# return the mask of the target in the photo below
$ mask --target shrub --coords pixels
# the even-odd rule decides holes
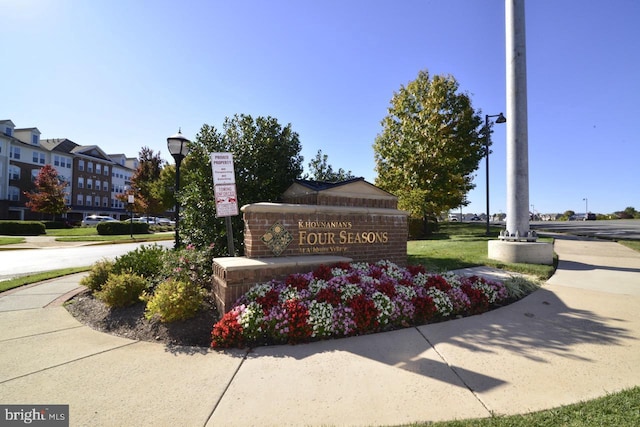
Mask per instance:
[[[152,296],[145,295],[143,298],[148,301],[145,311],[145,318],[150,319],[157,315],[161,322],[170,322],[187,319],[193,317],[201,308],[206,292],[202,287],[190,282],[170,279],[159,284]]]
[[[0,221],[0,235],[21,236],[34,236],[44,234],[46,233],[45,225],[41,222],[37,221]]]
[[[100,291],[109,278],[109,274],[113,271],[114,262],[110,260],[104,259],[93,264],[91,269],[89,275],[85,277],[81,280],[80,284],[88,288],[93,291]]]
[[[195,249],[193,245],[189,245],[185,248],[171,251],[165,251],[164,256],[164,262],[162,275],[167,278],[172,278],[176,280],[190,281],[208,289],[211,285],[211,281],[214,252],[213,250],[214,246],[210,245],[207,249]]]
[[[71,226],[69,222],[65,221],[43,221],[44,226],[45,225],[46,230],[53,229],[64,229],[71,228]]]
[[[108,279],[100,291],[95,292],[94,295],[110,307],[123,307],[134,304],[140,301],[140,297],[147,286],[148,282],[144,277],[131,273],[124,273],[122,274],[110,274]]]
[[[143,245],[123,255],[116,258],[113,268],[113,272],[117,274],[122,273],[135,273],[148,279],[153,284],[163,280],[162,273],[164,252],[167,250],[159,245],[156,244],[152,245]]]
[[[503,282],[504,285],[510,298],[520,299],[529,294],[540,288],[539,283],[533,281],[521,276],[511,276]]]
[[[133,222],[133,224],[127,221],[126,222],[114,221],[108,221],[106,222],[102,222],[97,224],[96,229],[99,235],[126,235],[132,232],[136,234],[149,234],[149,224],[140,222]]]

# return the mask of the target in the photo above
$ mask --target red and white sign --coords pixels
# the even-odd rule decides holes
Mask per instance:
[[[216,217],[222,217],[239,215],[238,209],[236,189],[235,184],[231,184],[227,185],[215,185],[214,187],[216,206]]]
[[[235,176],[232,153],[211,153],[211,160],[213,175],[215,203],[216,203],[216,217],[224,217],[235,216],[239,214],[235,181]]]

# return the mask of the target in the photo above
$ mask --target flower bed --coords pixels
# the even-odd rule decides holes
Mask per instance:
[[[497,305],[504,303],[509,297],[508,291],[502,283],[491,281],[475,276],[461,277],[450,274],[443,275],[427,273],[421,265],[402,268],[388,261],[381,261],[375,264],[358,263],[340,264],[332,268],[323,265],[311,273],[290,275],[285,281],[274,281],[257,285],[250,289],[222,319],[213,326],[211,347],[222,348],[305,342],[316,340],[361,335],[413,326],[455,317],[482,313]]]

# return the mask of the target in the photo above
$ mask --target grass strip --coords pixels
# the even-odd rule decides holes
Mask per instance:
[[[90,270],[91,267],[77,267],[73,268],[68,268],[32,274],[11,279],[4,281],[0,281],[0,292],[6,291],[18,287],[35,283],[42,281],[76,273]]]
[[[599,427],[604,426],[631,427],[640,426],[640,387],[636,387],[616,393],[609,394],[600,398],[547,410],[522,415],[504,416],[496,416],[488,418],[430,423],[415,423],[410,426],[419,427],[427,426],[434,427],[545,427]]]

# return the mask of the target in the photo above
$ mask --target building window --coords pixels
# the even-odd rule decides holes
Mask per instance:
[[[63,161],[66,160],[66,166],[65,164],[66,168],[67,168],[71,169],[72,165],[72,162],[70,158],[63,158]]]
[[[102,172],[102,168],[101,164],[96,164],[96,172],[97,174],[101,174]]]
[[[109,176],[109,168],[110,167],[106,166],[104,168],[104,174],[105,176]]]
[[[56,155],[54,155],[54,166],[59,166],[61,165],[60,156]]]
[[[104,181],[103,184],[103,191],[109,191],[109,183],[106,181]]]
[[[92,162],[88,162],[87,165],[87,170],[89,173],[93,173],[93,164]]]
[[[31,172],[31,180],[33,183],[36,179],[40,171],[40,169],[32,169]]]
[[[44,153],[40,153],[36,151],[33,152],[33,158],[32,156],[33,163],[40,164],[45,164],[45,155]]]
[[[77,197],[77,204],[81,206],[84,204],[84,199],[82,194],[78,194]]]
[[[87,189],[92,189],[93,185],[93,180],[91,179],[87,179]]]
[[[12,165],[9,165],[9,179],[12,180],[19,180],[20,178],[20,168],[16,166]]]
[[[13,129],[10,127],[6,127],[5,131],[4,133],[9,136],[12,136],[13,134]]]
[[[103,207],[108,207],[109,199],[107,197],[103,197],[102,199],[103,205]]]
[[[12,159],[16,159],[16,160],[20,159],[21,155],[20,151],[20,147],[12,146],[10,148],[10,158]]]
[[[85,199],[85,202],[86,206],[91,206],[92,204],[92,196],[88,195],[87,195]]]
[[[84,189],[84,179],[83,177],[79,177],[78,180],[78,188],[82,189],[83,187]]]
[[[38,145],[39,141],[39,135],[35,134],[33,134],[32,137],[32,144],[34,145]]]
[[[10,186],[8,188],[8,197],[10,201],[19,201],[20,199],[20,189],[16,187]]]
[[[84,167],[85,165],[84,160],[79,160],[78,163],[78,170],[80,171],[84,171]]]

